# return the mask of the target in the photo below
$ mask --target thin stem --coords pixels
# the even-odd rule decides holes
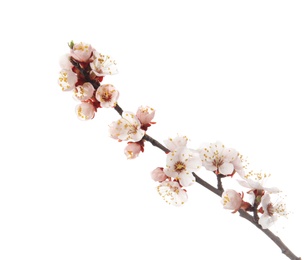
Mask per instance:
[[[88,71],[85,69],[81,67],[80,63],[75,60],[71,57],[70,56],[70,61],[74,67],[78,69],[81,74],[84,78],[86,82],[90,82],[96,90],[100,85],[100,82],[93,79],[91,79],[91,78]]]
[[[221,197],[223,192],[224,191],[222,191],[218,189],[217,189],[202,179],[197,175],[193,172],[193,174],[197,183],[198,183],[212,192]]]
[[[218,190],[222,191],[223,193],[224,190],[222,184],[222,180],[221,180],[224,176],[221,174],[217,174],[217,184]]]
[[[121,116],[123,112],[123,110],[117,103],[116,106],[114,108],[119,114]]]
[[[150,135],[145,134],[143,138],[144,140],[149,141],[152,145],[157,147],[166,153],[168,153],[171,151],[168,149],[156,140],[149,136]]]

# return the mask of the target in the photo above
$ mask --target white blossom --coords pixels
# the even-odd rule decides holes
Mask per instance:
[[[201,166],[201,161],[199,157],[199,154],[185,147],[183,147],[176,150],[168,153],[167,156],[166,169],[165,167],[164,171],[167,176],[180,180],[179,181],[182,186],[188,186],[195,182],[195,178],[193,172],[199,170]]]
[[[132,140],[136,142],[141,140],[145,134],[145,131],[141,129],[141,124],[136,115],[130,112],[124,111],[122,114],[122,118],[121,118],[115,122],[112,123],[109,129],[111,137],[118,139],[122,141],[127,141]]]
[[[60,72],[59,78],[58,79],[58,83],[62,90],[63,91],[69,91],[74,89],[75,87],[75,83],[76,83],[78,79],[77,76],[72,70],[62,69]]]
[[[97,88],[95,96],[96,98],[100,103],[101,107],[109,108],[110,107],[115,107],[117,103],[117,101],[119,97],[119,93],[112,84],[105,84],[100,86]]]
[[[278,217],[282,216],[286,216],[289,214],[286,210],[285,204],[282,202],[278,202],[274,204],[271,201],[270,194],[266,193],[262,196],[261,201],[261,203],[263,211],[263,213],[259,219],[259,224],[263,227],[261,228],[266,229],[272,226],[278,219]]]
[[[187,200],[188,199],[186,191],[180,187],[180,185],[175,181],[163,181],[157,188],[157,190],[160,196],[168,203],[175,206],[180,206],[184,204]]]
[[[172,151],[173,151],[182,147],[185,147],[187,144],[188,138],[186,136],[182,136],[178,135],[174,138],[169,138],[166,140],[164,140],[164,143],[169,150]]]
[[[226,148],[221,142],[215,142],[217,143],[204,144],[199,150],[202,162],[202,164],[207,170],[216,172],[218,174],[220,173],[226,175],[230,175],[236,172],[242,172],[243,168],[240,157],[239,153],[234,149],[230,148]]]
[[[244,175],[242,180],[238,179],[239,184],[243,186],[244,187],[249,188],[251,191],[256,190],[262,191],[266,191],[270,193],[277,193],[281,191],[278,188],[274,187],[268,187],[266,184],[267,181],[270,176],[270,174],[259,172],[255,172],[251,171]]]
[[[116,62],[109,56],[98,53],[100,52],[95,51],[93,54],[93,56],[94,60],[90,63],[90,66],[93,72],[96,76],[101,76],[112,75],[118,73],[116,65]]]

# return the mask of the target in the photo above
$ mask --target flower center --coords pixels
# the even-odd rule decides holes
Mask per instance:
[[[107,91],[106,91],[102,93],[102,99],[106,102],[110,101],[112,98],[112,93],[111,93]]]
[[[179,161],[174,165],[174,167],[175,171],[180,173],[181,172],[186,169],[186,166],[183,162]]]
[[[223,163],[223,159],[218,157],[217,157],[213,160],[212,164],[218,168],[219,168],[219,165],[220,167]]]
[[[273,203],[269,203],[267,207],[267,209],[269,216],[273,216],[274,212],[274,208],[272,204]]]

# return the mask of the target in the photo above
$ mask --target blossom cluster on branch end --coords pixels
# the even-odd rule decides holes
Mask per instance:
[[[63,91],[72,91],[75,99],[82,102],[76,106],[76,113],[79,119],[84,120],[88,120],[93,119],[98,108],[106,107],[107,108],[116,106],[116,103],[120,93],[115,89],[113,85],[107,84],[102,85],[100,84],[105,76],[112,75],[117,73],[116,62],[108,56],[99,53],[90,45],[83,42],[76,44],[72,41],[69,43],[70,53],[63,55],[60,61],[61,71],[58,80],[59,85]]]

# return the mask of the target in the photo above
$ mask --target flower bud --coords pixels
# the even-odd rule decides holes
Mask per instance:
[[[222,195],[222,198],[221,203],[222,203],[224,208],[226,209],[233,210],[233,214],[234,213],[240,209],[243,200],[241,194],[231,189],[227,189],[229,190],[224,191]]]
[[[138,156],[141,151],[141,145],[139,143],[129,142],[126,147],[124,151],[124,152],[127,157],[127,159],[133,159],[137,157],[138,157]]]
[[[81,104],[77,105],[76,110],[77,115],[79,119],[84,120],[88,120],[93,118],[95,114],[95,107],[90,103],[82,102]]]
[[[145,125],[150,124],[152,119],[153,119],[155,114],[155,110],[154,109],[147,106],[146,107],[140,106],[142,107],[139,107],[137,112],[136,115],[139,120],[140,120],[141,124]]]
[[[157,167],[156,169],[151,172],[151,176],[154,181],[156,181],[161,182],[166,180],[168,176],[165,174],[162,167]]]

